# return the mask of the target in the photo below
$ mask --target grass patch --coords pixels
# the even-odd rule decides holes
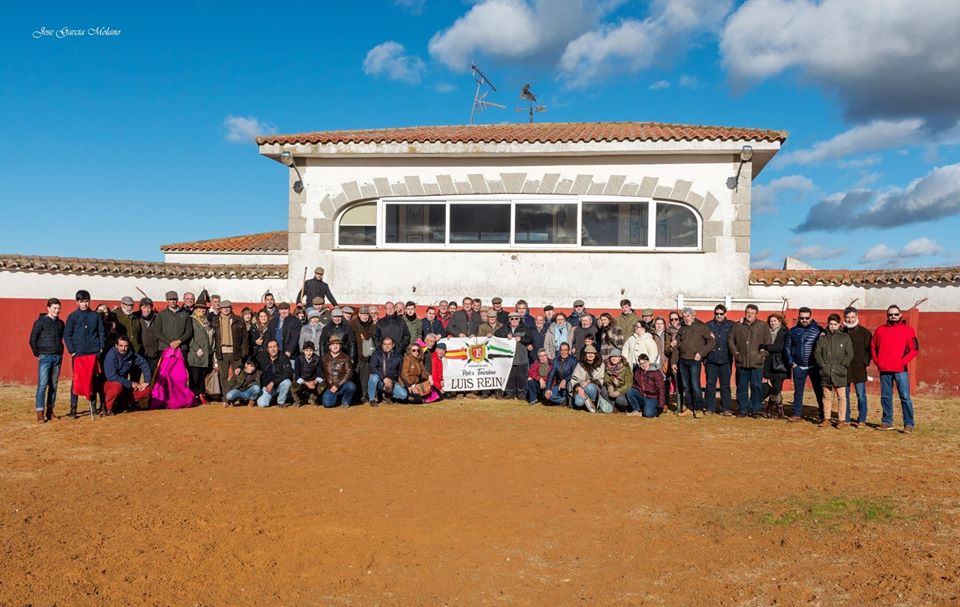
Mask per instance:
[[[829,496],[823,496],[807,500],[793,499],[776,504],[770,511],[761,513],[760,519],[765,524],[775,526],[803,525],[808,526],[825,526],[829,527],[851,522],[870,523],[880,523],[899,518],[900,514],[893,500],[889,498],[876,498]]]

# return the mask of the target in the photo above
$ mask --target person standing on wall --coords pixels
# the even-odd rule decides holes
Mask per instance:
[[[901,405],[905,433],[912,433],[915,426],[913,405],[910,393],[907,365],[919,355],[919,343],[915,330],[902,320],[902,312],[898,306],[892,305],[887,308],[887,324],[878,327],[874,332],[872,344],[872,356],[880,373],[882,418],[880,430],[893,430],[893,386],[896,385]]]
[[[798,309],[798,324],[790,329],[786,336],[784,346],[784,358],[792,372],[792,377],[794,385],[794,398],[792,414],[788,419],[789,422],[799,422],[802,416],[804,388],[808,376],[811,382],[819,408],[820,422],[824,417],[823,392],[819,370],[813,358],[813,354],[816,343],[822,333],[822,329],[812,317],[812,310],[805,306]]]
[[[767,324],[757,319],[758,307],[752,303],[745,307],[744,317],[739,323],[735,323],[728,337],[728,347],[736,366],[736,387],[739,416],[759,417],[762,399],[762,383],[766,349],[772,341],[770,329]]]
[[[310,304],[316,297],[320,297],[337,307],[337,301],[330,289],[328,284],[323,280],[325,271],[323,267],[317,266],[314,272],[314,278],[305,281],[303,287],[297,296],[297,302]]]
[[[872,361],[871,349],[872,341],[872,334],[870,330],[860,324],[857,309],[851,306],[844,309],[844,326],[841,330],[850,336],[853,349],[853,358],[848,369],[847,385],[845,391],[847,406],[847,413],[844,421],[850,422],[852,428],[856,428],[866,423],[868,411],[866,389],[866,383],[869,378],[867,369]],[[858,413],[856,420],[851,422],[851,415],[852,406],[850,398],[850,387],[852,383],[857,397]]]
[[[719,303],[714,309],[714,318],[707,322],[706,326],[715,337],[715,346],[706,357],[704,362],[706,378],[706,382],[704,398],[709,413],[716,413],[716,403],[715,396],[718,380],[721,403],[721,415],[731,415],[731,387],[730,383],[732,367],[732,351],[730,347],[729,337],[734,328],[735,323],[726,318],[727,309],[725,305]],[[745,403],[739,403],[741,417],[745,415],[747,410]]]
[[[96,398],[97,388],[95,378],[99,372],[98,356],[105,346],[105,331],[100,315],[90,309],[90,293],[85,290],[80,290],[76,293],[77,309],[68,316],[64,329],[64,340],[66,347],[72,358],[73,379],[71,389],[70,417],[76,419],[78,396],[82,395],[89,399],[91,419],[96,419]]]
[[[29,342],[33,354],[38,360],[38,383],[35,400],[37,422],[44,423],[54,418],[54,410],[57,392],[57,388],[63,355],[64,322],[59,318],[62,303],[56,298],[49,298],[47,302],[47,311],[36,320],[31,331]]]

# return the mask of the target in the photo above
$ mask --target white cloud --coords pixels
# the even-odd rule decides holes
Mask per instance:
[[[448,93],[452,92],[456,90],[456,86],[448,83],[439,83],[434,86],[434,90],[440,93]]]
[[[879,172],[863,173],[856,182],[852,188],[857,189],[865,188],[882,178],[883,174]]]
[[[879,164],[882,160],[881,155],[871,155],[866,157],[843,160],[838,161],[838,166],[842,168],[865,168]]]
[[[860,188],[827,196],[810,208],[805,220],[794,230],[798,232],[851,230],[861,228],[874,228],[885,229],[950,217],[960,213],[960,163],[936,168],[902,188],[896,187],[879,190]]]
[[[678,85],[683,88],[693,89],[697,89],[703,86],[698,77],[691,75],[687,75],[685,74],[680,76],[678,80]]]
[[[671,84],[668,80],[659,80],[648,86],[649,90],[662,90],[670,88]]]
[[[454,70],[466,70],[472,61],[479,60],[480,55],[503,60],[528,60],[543,59],[553,62],[569,41],[596,26],[600,19],[620,3],[616,0],[480,0],[448,28],[434,34],[429,43],[429,52],[432,57]]]
[[[383,76],[391,80],[400,81],[419,85],[426,70],[426,64],[418,57],[406,54],[404,46],[396,41],[388,41],[374,47],[368,51],[363,63],[363,70],[365,74],[373,76]]]
[[[803,260],[819,260],[835,258],[843,254],[847,251],[847,247],[841,246],[832,246],[821,244],[812,244],[810,245],[803,245],[796,248],[791,256]]]
[[[860,260],[861,264],[884,262],[884,265],[898,265],[903,262],[923,257],[938,257],[943,255],[943,249],[936,241],[922,236],[909,242],[899,251],[884,243],[880,243],[867,250]]]
[[[653,66],[668,65],[682,56],[696,34],[712,33],[719,30],[732,4],[732,0],[654,0],[650,5],[648,16],[643,20],[628,18],[616,24],[605,24],[574,39],[566,47],[560,60],[561,77],[571,86],[582,87],[616,72],[634,73]]]
[[[751,254],[751,268],[763,269],[768,268],[777,268],[782,266],[773,256],[772,252],[767,249]]]
[[[776,212],[778,200],[785,197],[791,199],[802,199],[808,193],[814,189],[814,183],[808,178],[801,175],[790,175],[773,180],[769,184],[754,186],[752,192],[752,210],[759,213]]]
[[[426,0],[394,0],[395,5],[408,12],[415,15],[419,15],[423,13],[426,4]]]
[[[235,143],[253,143],[257,135],[276,133],[277,129],[273,126],[260,121],[256,117],[248,116],[228,115],[224,120],[225,138],[228,142]]]
[[[923,117],[931,124],[952,125],[960,115],[960,53],[956,35],[960,28],[960,2],[889,0],[751,0],[742,4],[726,23],[720,42],[722,61],[734,81],[743,83],[760,81],[790,71],[836,95],[844,106],[847,116],[854,119],[885,117]]]
[[[778,165],[783,166],[794,164],[808,165],[897,147],[917,144],[924,140],[924,120],[917,118],[909,118],[900,120],[876,120],[864,125],[856,126],[829,139],[815,143],[810,148],[782,154],[777,160]]]

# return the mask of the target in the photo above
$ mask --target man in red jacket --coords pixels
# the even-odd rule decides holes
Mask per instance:
[[[913,406],[909,391],[909,378],[907,370],[907,364],[919,355],[918,339],[914,329],[903,322],[900,307],[893,305],[887,308],[887,324],[879,327],[875,331],[871,347],[873,359],[880,373],[882,417],[881,430],[893,430],[893,384],[896,384],[901,404],[905,433],[912,433],[915,425]]]

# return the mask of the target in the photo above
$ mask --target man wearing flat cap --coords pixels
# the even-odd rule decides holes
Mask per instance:
[[[242,319],[233,314],[232,302],[228,300],[222,300],[219,304],[218,314],[210,323],[214,333],[215,357],[221,382],[221,386],[225,386],[230,377],[231,368],[239,367],[241,362],[250,355],[248,332]]]
[[[120,308],[113,311],[117,322],[116,327],[117,334],[125,336],[130,340],[130,347],[134,353],[139,353],[141,344],[141,329],[139,321],[134,312],[134,301],[132,297],[128,296],[124,296],[120,301]]]
[[[161,354],[169,347],[180,348],[185,356],[188,349],[189,342],[193,335],[193,325],[190,315],[178,305],[178,294],[174,291],[168,291],[165,296],[167,307],[157,315],[156,332]]]
[[[331,322],[325,325],[322,330],[319,338],[318,351],[325,354],[328,350],[328,342],[332,337],[336,337],[340,340],[341,346],[340,350],[349,357],[354,364],[356,363],[356,352],[355,335],[353,329],[345,319],[342,309],[338,307],[331,310]]]
[[[328,285],[323,279],[325,271],[323,267],[317,266],[314,271],[314,278],[305,281],[303,287],[297,297],[297,302],[301,302],[311,304],[315,297],[320,297],[336,306],[337,302]]]
[[[502,298],[498,297],[494,297],[491,301],[492,305],[492,312],[496,314],[498,323],[505,327],[509,326],[509,319],[508,312],[502,308]]]

